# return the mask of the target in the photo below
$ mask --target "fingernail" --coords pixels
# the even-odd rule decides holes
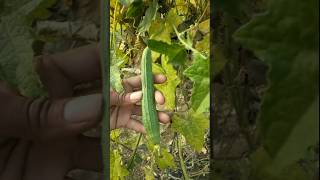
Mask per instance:
[[[163,74],[158,74],[158,78],[159,78],[162,80],[160,81],[164,81],[163,82],[167,80],[167,77]]]
[[[102,98],[100,94],[96,94],[92,95],[89,95],[75,98],[66,103],[65,107],[64,108],[64,119],[69,122],[73,123],[78,122],[83,122],[85,121],[97,119],[99,115],[101,112],[100,111],[102,100],[101,101]]]
[[[135,103],[136,102],[140,101],[142,98],[142,91],[136,91],[138,92],[133,92],[130,96],[130,101]]]

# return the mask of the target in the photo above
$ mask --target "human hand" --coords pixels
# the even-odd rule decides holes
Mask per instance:
[[[4,179],[19,180],[64,180],[71,179],[65,175],[71,170],[77,168],[98,171],[102,170],[100,138],[83,137],[82,133],[98,125],[101,119],[101,109],[102,105],[101,84],[96,87],[83,88],[80,92],[76,87],[80,84],[95,84],[94,81],[101,81],[101,77],[99,49],[98,45],[90,45],[59,54],[44,56],[38,58],[37,69],[41,80],[48,92],[50,98],[31,99],[22,96],[17,92],[11,89],[4,83],[0,81],[0,137],[6,138],[3,142],[0,138],[0,180]],[[126,91],[124,95],[119,95],[113,91],[110,92],[111,119],[110,123],[111,129],[123,127],[132,129],[141,132],[145,131],[142,124],[139,121],[132,119],[132,115],[141,115],[141,107],[135,104],[141,100],[141,91],[137,91],[141,85],[140,77],[136,76],[122,81]],[[156,103],[164,104],[164,98],[160,92],[155,92]],[[165,123],[169,122],[169,116],[160,112],[159,117],[160,122]],[[163,76],[159,75],[155,77],[155,83],[162,83],[167,79]]]
[[[69,179],[66,174],[74,168],[98,171],[102,170],[100,138],[85,137],[81,133],[95,127],[99,124],[101,117],[101,110],[102,98],[100,93],[87,93],[82,91],[83,96],[78,96],[79,94],[75,87],[79,84],[84,83],[89,83],[101,79],[99,48],[96,44],[66,52],[48,56],[38,57],[37,69],[41,80],[48,92],[50,98],[31,99],[20,95],[15,91],[11,89],[4,83],[0,81],[0,180],[65,180]],[[99,92],[99,86],[95,89]]]
[[[111,108],[110,110],[111,114],[110,119],[110,125],[111,129],[122,127],[132,129],[136,131],[145,133],[145,130],[141,122],[133,118],[133,115],[141,116],[142,112],[141,110],[141,106],[136,104],[141,101],[142,97],[141,84],[141,76],[137,76],[122,80],[126,93],[118,95],[116,92],[111,90],[110,95],[110,104]],[[162,112],[158,112],[159,121],[163,123],[167,123],[170,121],[170,117],[166,113]],[[164,104],[165,100],[163,95],[159,91],[155,91],[155,101],[159,104]],[[162,75],[155,75],[154,78],[155,83],[163,83],[166,81],[166,77]]]

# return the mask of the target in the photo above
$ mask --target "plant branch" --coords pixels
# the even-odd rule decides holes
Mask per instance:
[[[173,28],[179,40],[186,48],[191,50],[196,53],[200,54],[203,59],[204,59],[208,58],[197,50],[195,49],[186,42],[181,38],[181,32],[180,34],[174,25]]]
[[[181,146],[180,135],[178,135],[177,142],[178,148],[178,152],[180,161],[180,165],[183,172],[183,175],[185,180],[189,180],[189,177],[187,173],[186,166],[185,166],[182,154],[182,150]]]
[[[140,143],[142,135],[142,133],[140,133],[138,140],[133,153],[132,156],[128,165],[128,169],[131,169],[132,164],[134,160],[135,156],[137,152],[137,149]]]
[[[124,144],[117,141],[115,141],[111,139],[112,142],[118,144],[122,146],[128,150],[131,151],[135,151],[131,149],[131,148]]]

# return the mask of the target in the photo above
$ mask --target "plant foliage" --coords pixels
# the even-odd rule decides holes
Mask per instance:
[[[128,161],[124,150],[122,157],[124,164],[128,163],[129,174],[125,174],[125,176],[137,171],[144,174],[141,178],[152,179],[158,177],[168,178],[174,172],[182,172],[185,179],[189,176],[185,169],[186,163],[177,163],[184,162],[183,156],[179,156],[176,150],[180,152],[189,148],[199,153],[205,146],[205,139],[209,125],[209,68],[209,1],[205,0],[197,1],[165,1],[151,0],[121,1],[113,0],[111,3],[111,44],[112,64],[111,85],[113,89],[119,93],[123,91],[121,87],[121,79],[139,74],[142,51],[146,46],[152,50],[152,70],[155,74],[159,73],[163,74],[167,77],[167,81],[163,84],[155,85],[155,88],[161,92],[165,97],[166,102],[164,106],[158,108],[162,111],[173,112],[174,116],[172,125],[161,125],[161,139],[160,147],[154,146],[144,138],[136,140],[136,136],[129,135],[134,132],[122,130],[120,134],[116,139],[121,139],[125,141],[136,142],[133,146],[126,144],[132,148],[131,158]],[[118,140],[111,144],[113,149],[122,149],[124,145],[119,145]],[[188,141],[182,146],[174,147],[178,140],[181,145],[181,135]],[[143,152],[137,150],[143,148],[145,145],[149,148]],[[137,162],[135,157],[142,157],[142,161]],[[145,168],[138,168],[143,163]],[[181,107],[188,107],[180,111]],[[180,8],[185,5],[188,8]],[[113,160],[110,165],[113,166]],[[187,86],[191,87],[189,90]],[[206,156],[208,159],[208,152]]]

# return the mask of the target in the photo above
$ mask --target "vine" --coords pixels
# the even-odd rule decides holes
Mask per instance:
[[[161,125],[160,129],[161,135],[160,147],[154,146],[145,137],[129,130],[112,130],[111,135],[112,142],[110,148],[121,155],[111,161],[109,166],[114,167],[121,161],[119,171],[114,168],[111,173],[111,179],[122,179],[135,173],[136,179],[173,178],[178,178],[190,179],[190,174],[197,176],[208,176],[207,171],[201,171],[204,167],[208,167],[208,161],[203,161],[201,165],[192,169],[187,169],[185,155],[200,156],[208,160],[209,154],[204,147],[208,145],[204,138],[208,136],[209,118],[209,17],[209,0],[188,1],[176,0],[172,1],[160,0],[148,0],[122,1],[112,0],[110,4],[110,15],[113,20],[110,29],[113,38],[111,52],[111,87],[120,94],[123,90],[121,79],[139,75],[140,69],[140,61],[143,49],[147,46],[152,52],[152,70],[154,74],[161,73],[167,77],[167,81],[163,84],[154,85],[164,95],[166,102],[164,106],[157,106],[158,110],[173,114],[171,125]],[[133,150],[131,151],[123,148],[123,144]],[[197,174],[191,171],[202,172]],[[175,133],[178,138],[173,138]]]

